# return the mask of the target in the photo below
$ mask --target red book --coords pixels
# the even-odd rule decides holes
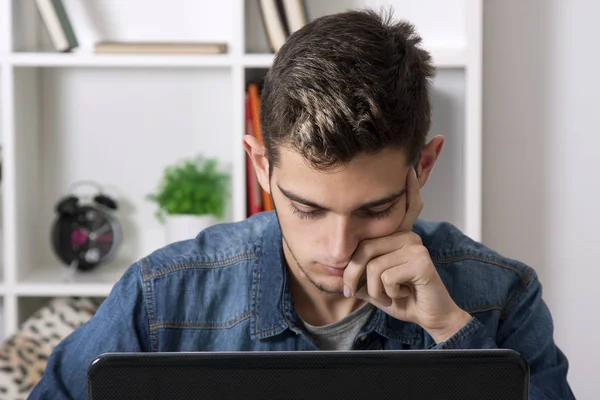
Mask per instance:
[[[253,83],[248,85],[248,96],[250,105],[252,122],[253,128],[253,134],[258,140],[261,144],[263,143],[261,130],[260,123],[260,101],[258,85]],[[265,211],[270,211],[274,210],[273,202],[270,194],[265,191],[261,189],[263,203],[263,207]]]
[[[249,217],[257,213],[264,211],[262,201],[261,189],[250,158],[246,153],[247,185],[247,211]],[[257,137],[254,133],[251,109],[249,95],[246,95],[246,99],[245,103],[246,107],[246,134]]]

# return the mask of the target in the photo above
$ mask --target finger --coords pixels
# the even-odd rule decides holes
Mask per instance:
[[[370,296],[380,302],[386,304],[391,303],[391,297],[386,294],[382,277],[386,270],[404,265],[408,262],[405,252],[401,251],[396,251],[375,258],[368,263],[366,268],[367,284],[367,291]]]
[[[402,232],[406,232],[411,231],[415,222],[422,210],[423,205],[418,178],[417,178],[415,169],[411,166],[411,170],[407,175],[407,210],[403,220],[398,230]]]
[[[391,303],[391,298],[386,295],[383,286],[381,279],[381,275],[387,266],[382,264],[381,257],[370,261],[367,265],[366,272],[366,281],[367,287],[366,287],[368,295],[373,298],[382,303],[386,304]]]
[[[366,278],[366,266],[371,260],[386,253],[390,253],[398,249],[398,238],[393,236],[388,236],[384,237],[365,240],[359,244],[346,268],[345,267],[343,278],[344,285],[347,287],[348,297],[353,296],[361,286],[360,285]],[[400,244],[401,248],[405,245]]]
[[[410,286],[406,284],[400,284],[396,283],[396,284],[385,286],[384,285],[386,296],[391,299],[398,299],[408,297],[412,294],[412,290]]]
[[[366,287],[361,289],[356,293],[356,297],[362,300],[370,303],[379,308],[384,310],[388,308],[393,305],[393,300],[391,299],[387,302],[383,303],[372,297],[368,294]]]
[[[396,299],[410,296],[412,292],[411,284],[417,281],[419,272],[415,264],[409,263],[408,262],[401,265],[388,269],[382,273],[381,279],[386,296],[392,299]]]

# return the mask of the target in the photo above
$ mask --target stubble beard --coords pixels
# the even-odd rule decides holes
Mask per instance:
[[[324,293],[338,295],[344,293],[340,290],[337,290],[326,287],[326,286],[315,281],[313,278],[300,263],[294,254],[289,245],[285,237],[282,232],[282,238],[284,243],[297,266],[300,270],[306,279],[320,291]]]
[[[274,209],[276,216],[277,222],[282,236],[282,240],[284,244],[287,248],[289,253],[292,257],[298,268],[307,280],[315,287],[320,291],[327,294],[331,294],[336,295],[343,294],[343,290],[335,290],[327,287],[315,281],[313,278],[300,263],[289,245],[287,240],[283,232],[279,218],[277,207],[273,198]],[[284,254],[283,258],[287,265],[287,261]]]

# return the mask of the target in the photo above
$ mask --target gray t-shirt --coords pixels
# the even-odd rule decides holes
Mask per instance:
[[[322,326],[313,326],[303,321],[305,328],[315,343],[319,350],[352,350],[355,338],[366,323],[375,308],[370,302],[365,304],[344,318],[336,322]]]

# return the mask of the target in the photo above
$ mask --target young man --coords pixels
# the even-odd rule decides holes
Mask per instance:
[[[521,353],[531,365],[531,399],[573,399],[567,380],[568,361],[553,341],[553,320],[541,297],[542,289],[535,272],[521,263],[506,258],[470,239],[448,223],[428,223],[417,219],[423,206],[419,190],[426,184],[443,145],[442,136],[426,141],[430,123],[429,85],[434,72],[429,54],[418,47],[420,40],[408,23],[395,23],[372,12],[352,11],[317,19],[292,36],[278,54],[263,86],[261,118],[265,146],[250,136],[243,140],[262,187],[271,194],[277,211],[256,215],[242,222],[218,225],[202,232],[194,239],[169,245],[132,264],[92,319],[58,345],[49,361],[44,378],[34,389],[31,399],[85,398],[86,370],[92,359],[103,352],[196,351],[255,351],[329,349],[474,349],[511,348]]]

